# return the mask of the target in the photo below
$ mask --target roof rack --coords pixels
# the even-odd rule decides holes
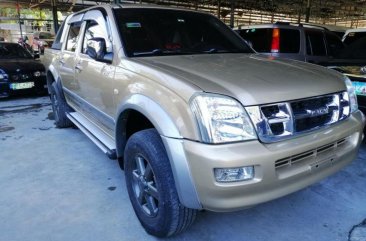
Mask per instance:
[[[308,23],[300,23],[299,26],[304,27],[309,27],[321,29],[330,31],[329,30],[329,29],[323,26],[320,26],[316,24]]]

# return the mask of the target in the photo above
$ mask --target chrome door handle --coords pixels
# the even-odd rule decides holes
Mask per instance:
[[[75,69],[77,72],[81,72],[83,69],[78,63],[76,66],[75,64]]]

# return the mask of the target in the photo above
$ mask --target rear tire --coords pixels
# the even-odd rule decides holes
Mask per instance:
[[[70,127],[72,126],[72,122],[67,118],[66,113],[71,111],[71,109],[67,104],[65,99],[63,95],[60,91],[58,87],[56,82],[53,82],[50,88],[50,95],[55,122],[56,127],[61,128],[65,128]]]
[[[126,183],[131,203],[140,222],[147,232],[152,235],[160,237],[167,237],[183,231],[189,227],[194,221],[196,217],[197,210],[184,207],[179,201],[178,195],[176,190],[173,176],[168,157],[160,136],[155,129],[148,129],[137,132],[130,137],[127,143],[124,155],[124,164]]]

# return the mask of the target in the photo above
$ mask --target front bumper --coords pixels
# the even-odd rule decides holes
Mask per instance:
[[[176,142],[182,144],[200,204],[205,209],[216,211],[229,211],[241,209],[278,198],[301,189],[318,181],[336,172],[352,161],[356,156],[363,137],[363,129],[365,122],[363,114],[359,110],[344,121],[304,136],[285,141],[269,144],[263,144],[258,141],[219,145],[209,145],[187,140]],[[214,176],[214,168],[233,168],[242,166],[255,166],[255,178],[249,181],[226,183],[217,183]],[[274,166],[276,161],[296,156],[316,150],[324,150],[320,148],[341,141],[346,140],[339,145],[315,155],[309,155],[292,165],[287,165],[279,168]],[[314,166],[319,163],[318,168]]]

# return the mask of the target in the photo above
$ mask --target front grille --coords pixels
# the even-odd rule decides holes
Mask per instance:
[[[347,142],[347,138],[343,138],[335,142],[319,147],[315,149],[311,150],[295,155],[291,156],[275,161],[275,166],[276,170],[278,169],[287,167],[292,166],[296,164],[300,164],[306,162],[306,161],[315,160],[318,156],[322,155],[326,155],[332,153],[334,154],[342,148],[344,147]]]
[[[23,82],[28,81],[32,79],[33,75],[32,73],[13,73],[15,74],[11,74],[10,77],[13,82]]]
[[[336,123],[350,116],[349,97],[347,92],[342,92],[333,94],[304,99],[288,102],[252,107],[247,107],[246,109],[252,120],[255,125],[260,140],[266,143],[274,142],[281,140],[310,131],[318,129],[328,125]]]

